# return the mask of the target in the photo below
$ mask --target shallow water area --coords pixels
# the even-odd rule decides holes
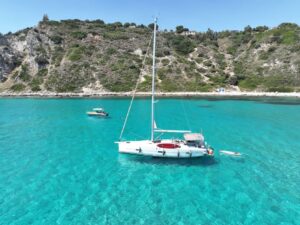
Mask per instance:
[[[216,150],[215,158],[183,159],[165,159],[135,156],[120,155],[114,142],[118,140],[130,100],[126,98],[80,99],[25,99],[1,98],[0,106],[0,224],[252,224],[299,224],[300,218],[300,99],[261,98],[247,99],[203,99],[161,98],[156,104],[156,122],[158,127],[166,129],[190,129],[197,132],[203,132],[207,142]],[[125,139],[144,139],[150,137],[150,100],[139,97],[134,103],[124,135]],[[110,119],[87,117],[86,112],[96,107],[104,107],[110,115]],[[234,157],[218,154],[220,149],[241,152],[243,157]],[[166,135],[162,137],[177,137]]]

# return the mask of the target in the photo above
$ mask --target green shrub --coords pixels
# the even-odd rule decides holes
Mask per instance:
[[[111,47],[112,48],[108,48],[106,51],[107,56],[108,55],[112,55],[117,53],[117,50],[116,49]]]
[[[126,33],[119,31],[111,31],[109,32],[105,32],[103,35],[103,36],[105,39],[114,40],[125,40],[129,39],[129,37]]]
[[[73,38],[81,40],[81,39],[86,38],[87,34],[85,32],[79,31],[74,31],[76,32],[72,32],[71,35]]]
[[[168,59],[162,59],[162,61],[161,61],[163,65],[164,66],[168,65],[170,62],[170,60]]]
[[[198,73],[202,74],[207,72],[208,71],[204,68],[200,67],[201,68],[197,68]]]
[[[87,52],[85,47],[84,46],[80,46],[78,47],[74,47],[70,49],[68,57],[70,61],[79,61],[83,56],[83,54]]]
[[[34,78],[33,78],[31,82],[30,81],[29,85],[32,91],[37,92],[35,91],[39,91],[41,90],[40,85],[41,84],[43,83],[43,79],[40,77],[36,77]]]
[[[275,51],[276,49],[276,47],[275,46],[271,46],[268,50],[269,53],[271,53]]]
[[[225,56],[222,54],[217,54],[216,56],[216,60],[218,64],[219,65],[221,70],[224,70],[225,69],[227,65],[225,61]]]
[[[46,76],[48,73],[48,69],[46,68],[42,68],[44,69],[40,69],[37,73],[36,75],[42,77],[42,76]]]
[[[180,25],[176,27],[176,33],[180,33],[178,34],[185,32],[185,31],[189,31],[189,29],[188,28],[184,28],[184,26]]]
[[[152,86],[152,77],[150,76],[144,76],[144,78],[145,80],[139,84],[138,89],[139,87],[139,91],[150,91]]]
[[[187,38],[182,36],[177,35],[175,36],[171,36],[169,39],[172,45],[176,52],[182,55],[186,55],[192,52],[194,52],[193,51],[195,47],[196,46],[194,42]]]
[[[145,64],[150,66],[151,64],[152,66],[152,58],[148,57],[147,57],[145,61]]]
[[[283,86],[280,86],[276,87],[271,87],[267,88],[267,91],[270,92],[293,92],[294,90],[294,88],[290,87]]]
[[[232,55],[236,55],[235,54],[237,51],[237,47],[233,46],[231,46],[227,48],[227,53]]]
[[[210,60],[206,60],[206,62],[205,60],[203,64],[207,67],[208,67],[212,66],[212,62]]]
[[[299,36],[296,32],[295,30],[292,30],[284,32],[283,37],[282,43],[284,44],[291,45],[297,43],[299,40]]]
[[[275,75],[267,77],[264,78],[263,83],[267,90],[270,91],[286,92],[290,92],[294,90],[290,87],[293,86],[295,82],[289,77],[284,75],[278,74],[280,75]]]
[[[201,64],[203,61],[203,59],[201,58],[196,58],[195,61],[199,64]]]
[[[68,20],[61,20],[62,25],[63,25],[67,28],[71,30],[80,29],[80,25],[81,21],[80,20],[72,19],[74,20],[70,19]]]
[[[262,84],[263,80],[263,78],[259,76],[256,76],[252,75],[254,76],[245,77],[243,80],[239,81],[238,86],[242,89],[249,90],[253,90],[257,88],[258,86]]]
[[[47,52],[45,48],[41,45],[39,45],[39,46],[35,48],[35,50],[38,54],[45,55],[47,54]]]
[[[51,63],[55,65],[55,66],[59,66],[64,55],[64,49],[61,47],[56,47],[55,46],[54,51],[52,54]]]
[[[46,22],[43,22],[43,23],[48,25],[51,26],[56,26],[60,25],[60,22],[58,21],[50,20]]]
[[[264,51],[261,51],[259,57],[260,60],[267,60],[269,57],[269,53]]]
[[[21,65],[22,63],[22,62],[19,58],[15,57],[12,58],[13,62],[12,62],[15,68],[16,67],[17,67]]]
[[[212,75],[210,78],[210,79],[214,84],[219,85],[226,84],[227,82],[227,78],[226,76],[218,75]]]
[[[162,50],[157,50],[156,55],[157,58],[165,56],[164,55],[164,54]]]
[[[234,73],[239,75],[244,74],[245,70],[244,66],[241,61],[235,61],[234,64]]]
[[[159,85],[159,89],[162,91],[170,92],[175,91],[179,91],[180,89],[180,87],[177,82],[174,82],[176,81],[172,79],[172,80],[168,78],[167,78],[163,80],[162,81]]]
[[[115,92],[124,91],[131,91],[133,88],[139,75],[140,71],[139,60],[138,56],[128,54],[127,54],[120,56],[118,61],[110,63],[106,66],[110,69],[110,72],[101,72],[98,76],[102,85],[107,89],[111,91],[117,91]]]
[[[78,49],[74,49],[76,50],[73,50],[69,56],[69,60],[72,61],[79,61],[82,57],[82,52]]]
[[[48,64],[49,62],[46,55],[39,55],[35,57],[35,60],[37,64],[43,66]]]
[[[166,76],[169,72],[169,68],[160,68],[156,70],[156,71],[158,78],[162,80],[166,78]]]
[[[184,85],[184,89],[185,91],[202,92],[207,92],[211,91],[213,87],[209,84],[207,84],[201,81],[197,81],[193,82],[186,82]]]
[[[54,44],[61,44],[63,40],[64,39],[60,36],[56,35],[55,36],[51,36],[50,39]]]
[[[41,90],[40,86],[33,86],[32,88],[31,86],[31,91],[36,92],[41,91]]]
[[[25,82],[30,80],[31,78],[31,77],[28,70],[28,66],[29,65],[26,64],[22,65],[21,70],[19,74],[19,78],[24,81],[25,81]]]
[[[233,75],[235,76],[230,76],[227,81],[229,83],[227,84],[234,85],[238,85],[239,80],[238,77],[239,76]]]
[[[12,91],[19,92],[24,90],[26,86],[24,84],[20,83],[16,84],[14,84],[14,85],[10,87],[12,88],[10,88]]]
[[[45,87],[47,90],[59,92],[75,92],[81,90],[81,88],[91,82],[95,82],[93,81],[91,72],[87,69],[84,69],[82,65],[78,64],[72,64],[72,65],[67,72],[60,71],[56,70],[52,70],[50,75],[49,76],[49,77],[45,83]]]

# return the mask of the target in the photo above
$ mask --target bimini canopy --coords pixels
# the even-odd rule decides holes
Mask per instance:
[[[202,134],[198,133],[185,133],[184,135],[184,139],[187,141],[199,141],[203,142],[204,140],[204,138]]]
[[[93,108],[94,111],[103,111],[105,109],[101,108]]]

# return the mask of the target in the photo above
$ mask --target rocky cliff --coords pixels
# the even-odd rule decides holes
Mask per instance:
[[[8,91],[15,92],[39,92],[43,91],[62,92],[115,91],[115,92],[128,91],[133,88],[140,73],[143,75],[138,88],[142,91],[150,91],[151,57],[151,52],[147,52],[152,30],[147,26],[127,23],[123,24],[118,22],[107,24],[100,20],[90,21],[71,20],[55,21],[44,20],[40,22],[36,27],[24,29],[15,33],[0,35],[0,92]],[[300,90],[300,28],[297,24],[283,23],[277,27],[270,29],[264,26],[253,28],[248,26],[242,31],[231,31],[215,32],[211,30],[204,32],[190,32],[186,29],[174,31],[158,31],[157,60],[157,88],[162,91],[211,91],[221,87],[232,90],[247,90],[288,92]],[[148,54],[143,68],[142,63],[144,55]]]

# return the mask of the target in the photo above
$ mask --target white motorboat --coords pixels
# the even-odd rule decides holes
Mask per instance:
[[[128,141],[122,140],[122,136],[124,131],[137,88],[138,82],[137,83],[134,91],[132,97],[123,127],[121,132],[120,139],[117,143],[119,148],[120,153],[141,155],[148,156],[158,157],[175,158],[190,158],[206,156],[213,156],[215,151],[207,145],[204,140],[204,136],[200,133],[192,133],[188,130],[169,130],[161,129],[157,128],[155,121],[155,112],[154,107],[156,102],[155,99],[155,61],[156,39],[156,32],[157,22],[156,18],[154,23],[153,40],[153,53],[152,76],[152,88],[151,111],[151,139],[149,140]],[[155,138],[155,133],[182,133],[184,137],[183,139],[161,139]],[[157,136],[160,137],[161,135]]]
[[[110,115],[102,108],[93,108],[93,111],[86,112],[88,113],[86,114],[90,116],[103,117],[107,117]]]

